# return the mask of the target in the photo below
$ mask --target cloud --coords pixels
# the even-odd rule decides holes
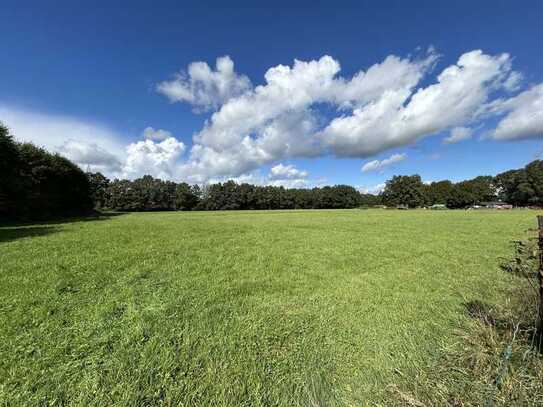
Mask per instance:
[[[66,156],[84,169],[88,167],[93,171],[98,170],[104,172],[110,176],[115,175],[120,171],[124,147],[121,137],[118,133],[103,125],[84,120],[60,115],[39,113],[12,107],[0,105],[0,121],[4,122],[10,129],[16,140],[23,142],[29,142],[53,152]]]
[[[316,135],[323,119],[314,105],[321,103],[329,103],[341,110],[349,109],[369,103],[373,98],[378,98],[391,91],[408,92],[422,77],[425,71],[435,62],[436,56],[432,53],[421,60],[411,60],[390,56],[381,63],[371,66],[366,72],[360,71],[349,79],[336,76],[340,70],[339,62],[327,55],[317,60],[307,61],[295,60],[292,67],[281,65],[271,68],[265,74],[265,83],[230,99],[214,112],[201,131],[194,136],[190,157],[183,170],[183,175],[197,182],[213,177],[225,175],[237,176],[255,169],[265,164],[291,157],[313,157],[327,154],[324,144]]]
[[[177,173],[178,161],[185,149],[185,144],[172,137],[170,137],[160,142],[156,142],[152,140],[145,140],[129,144],[126,148],[127,156],[122,171],[123,178],[136,178],[145,175],[151,175],[163,179],[171,179],[176,178]]]
[[[403,161],[408,157],[405,153],[403,154],[395,154],[386,159],[380,161],[376,160],[371,161],[363,165],[361,169],[362,172],[381,171],[385,168],[397,162]]]
[[[309,175],[308,171],[298,169],[293,165],[283,165],[281,163],[271,168],[267,176],[263,176],[259,170],[254,171],[235,177],[221,177],[211,178],[206,181],[207,184],[222,183],[230,180],[240,184],[247,183],[262,186],[282,186],[286,188],[307,188],[317,184],[321,184],[320,179],[312,182],[307,179]]]
[[[234,63],[229,56],[217,58],[215,71],[212,70],[206,62],[194,62],[189,65],[187,73],[183,72],[176,75],[174,79],[162,82],[157,85],[157,91],[167,97],[172,102],[188,102],[198,109],[207,110],[217,107],[232,98],[240,95],[251,88],[251,83],[248,77],[236,74],[234,70]]]
[[[439,56],[431,49],[423,58],[403,59],[392,55],[363,71],[356,72],[351,78],[339,76],[340,63],[328,55],[317,60],[305,61],[295,60],[292,66],[279,65],[271,68],[264,75],[265,83],[228,98],[226,102],[214,106],[215,110],[200,132],[195,134],[189,158],[181,167],[181,176],[197,182],[227,175],[235,177],[252,171],[263,165],[289,158],[326,156],[331,154],[338,157],[368,157],[390,149],[412,144],[424,137],[454,128],[460,128],[481,119],[492,104],[492,95],[499,90],[509,92],[517,88],[522,78],[521,74],[512,70],[509,54],[488,55],[479,50],[471,51],[460,56],[456,64],[447,67],[440,72],[435,82],[425,87],[416,87],[434,65]],[[331,118],[321,114],[319,106],[324,104],[336,109]],[[198,105],[185,97],[184,101]]]
[[[385,183],[381,183],[373,186],[362,186],[358,187],[359,192],[363,194],[373,194],[375,195],[380,193],[385,189],[386,185]]]
[[[422,138],[439,132],[451,127],[469,123],[477,118],[478,113],[487,102],[491,93],[496,90],[503,88],[511,74],[511,62],[508,54],[489,56],[478,50],[463,54],[455,65],[449,66],[438,75],[437,82],[413,92],[408,89],[389,89],[376,99],[362,107],[354,109],[351,115],[336,118],[322,131],[322,138],[337,156],[370,156],[388,149],[413,143]]]
[[[421,80],[424,75],[435,63],[439,56],[430,48],[427,56],[420,60],[415,60],[403,59],[393,55],[386,57],[384,61],[373,65],[366,71],[359,71],[349,80],[342,78],[337,78],[336,85],[332,90],[332,94],[330,98],[343,107],[360,107],[382,96],[387,92],[392,91],[409,91]]]
[[[516,91],[520,88],[520,85],[523,79],[523,75],[519,72],[518,72],[513,71],[509,76],[504,83],[504,87],[507,91],[511,92]]]
[[[294,188],[298,189],[305,188],[309,188],[310,186],[309,182],[306,179],[302,178],[297,178],[295,179],[280,179],[272,180],[267,182],[267,185],[276,186],[278,187],[281,186],[288,189]]]
[[[122,166],[121,160],[116,156],[103,149],[95,143],[78,140],[69,139],[60,146],[58,147],[57,152],[79,165],[85,170],[89,169],[89,170],[94,172],[111,173],[120,173]]]
[[[444,145],[445,144],[452,144],[460,142],[471,138],[473,133],[473,129],[465,127],[456,127],[452,129],[451,128],[450,135],[443,140]]]
[[[307,171],[298,170],[294,165],[283,165],[281,163],[271,168],[269,176],[270,179],[289,179],[302,178],[306,178],[308,175]]]
[[[290,159],[327,156],[367,158],[391,149],[413,144],[426,137],[444,132],[451,132],[442,142],[450,143],[469,138],[473,128],[490,118],[500,120],[489,136],[500,141],[543,137],[543,83],[518,93],[522,85],[522,74],[513,70],[509,54],[489,55],[477,50],[461,54],[456,63],[439,70],[434,79],[430,75],[439,58],[433,49],[416,57],[403,58],[393,55],[350,76],[342,76],[339,61],[327,55],[315,60],[304,61],[296,60],[290,65],[278,65],[267,69],[261,84],[253,86],[247,76],[237,73],[230,57],[219,57],[213,69],[206,62],[195,62],[172,79],[157,84],[156,89],[172,102],[189,103],[195,111],[211,110],[210,115],[195,135],[185,157],[186,146],[167,130],[148,127],[128,143],[115,131],[103,125],[80,119],[25,111],[0,105],[0,119],[8,124],[19,139],[33,142],[71,158],[84,168],[100,169],[109,176],[135,177],[147,174],[171,179],[202,183],[215,179],[238,178],[252,174],[264,165],[289,166],[277,163]],[[393,156],[382,161],[374,160],[365,164],[363,171],[378,171],[398,159]],[[261,177],[265,182],[308,182],[306,177],[279,178],[272,174]]]
[[[273,166],[269,171],[267,185],[282,186],[286,188],[305,188],[309,186],[307,178],[309,174],[307,171],[298,169],[293,165],[284,165],[280,163],[280,164]]]
[[[152,127],[148,127],[143,130],[142,134],[145,139],[153,140],[157,141],[161,141],[171,137],[173,137],[172,133],[168,131],[160,129],[156,129],[156,130]]]
[[[535,138],[543,138],[543,84],[539,84],[520,94],[497,104],[496,111],[499,113],[505,113],[505,117],[500,120],[496,128],[491,132],[490,137],[499,140],[511,140]]]
[[[151,175],[166,179],[179,179],[180,158],[185,150],[185,145],[172,136],[169,131],[147,127],[141,134],[147,139],[126,144],[119,134],[100,124],[94,123],[71,117],[33,112],[0,105],[0,121],[4,122],[18,141],[33,143],[50,151],[61,154],[76,163],[84,170],[99,171],[109,177],[135,178],[145,175]]]
[[[310,136],[316,127],[316,119],[308,112],[290,112],[275,120],[270,121],[262,130],[259,137],[255,138],[248,135],[222,148],[216,148],[195,142],[191,150],[189,160],[182,165],[181,176],[193,182],[205,182],[206,179],[224,176],[236,177],[256,169],[263,165],[288,157],[313,157],[322,154]]]
[[[304,62],[295,60],[293,67],[279,65],[268,70],[265,75],[266,84],[258,86],[251,91],[231,100],[214,113],[205,127],[195,138],[195,142],[219,151],[226,149],[248,137],[259,139],[270,125],[281,126],[283,120],[288,120],[293,112],[298,115],[311,104],[321,99],[321,95],[333,85],[333,78],[340,68],[338,62],[326,55],[317,61]]]

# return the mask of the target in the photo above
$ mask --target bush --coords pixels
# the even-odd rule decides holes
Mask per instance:
[[[3,175],[0,184],[0,217],[11,219],[44,219],[52,217],[78,215],[89,211],[92,207],[92,202],[88,179],[84,172],[76,165],[67,159],[57,154],[52,154],[43,149],[28,143],[22,144],[15,142],[5,126],[0,125],[0,169]]]
[[[529,240],[514,241],[514,254],[512,258],[506,259],[502,265],[502,269],[506,271],[522,277],[531,278],[536,276],[538,264],[538,248],[536,239],[527,239]]]

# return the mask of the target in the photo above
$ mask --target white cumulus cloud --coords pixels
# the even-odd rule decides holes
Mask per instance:
[[[263,176],[259,170],[254,171],[235,177],[221,177],[211,178],[206,181],[207,184],[212,184],[231,180],[239,184],[246,183],[262,186],[282,186],[286,188],[307,188],[319,182],[311,182],[308,178],[309,174],[307,171],[298,169],[293,165],[285,165],[281,163],[272,167],[267,175],[268,176]]]
[[[270,170],[269,179],[285,179],[306,178],[308,175],[309,172],[297,169],[294,165],[284,165],[280,163],[280,164],[273,166]]]
[[[152,127],[147,127],[143,130],[142,134],[145,139],[153,140],[157,141],[161,141],[171,137],[173,137],[172,133],[166,130],[160,129],[155,129]]]
[[[375,160],[368,162],[362,166],[361,170],[362,172],[381,171],[385,168],[397,162],[403,161],[408,157],[404,152],[403,154],[394,154],[388,158],[384,159],[380,161],[379,160]]]
[[[431,50],[421,59],[403,59],[392,55],[349,78],[338,76],[341,69],[338,61],[329,56],[309,61],[295,60],[292,66],[278,65],[267,70],[264,84],[254,87],[247,87],[237,95],[231,95],[223,102],[213,106],[216,110],[195,135],[189,158],[181,167],[181,176],[199,183],[214,177],[231,176],[236,177],[254,170],[263,165],[289,158],[325,156],[330,154],[340,157],[368,157],[389,149],[414,143],[420,139],[444,131],[451,131],[451,137],[444,142],[454,142],[466,137],[466,130],[458,130],[478,120],[491,109],[493,93],[499,90],[510,92],[517,88],[523,75],[512,70],[509,54],[488,55],[479,50],[468,52],[460,56],[456,64],[448,66],[439,73],[435,82],[425,87],[416,87],[434,65],[439,57]],[[319,105],[325,103],[337,110],[331,119],[320,114]],[[198,107],[199,101],[184,97],[175,100],[188,102]]]
[[[122,165],[120,158],[113,154],[105,150],[96,143],[78,140],[69,139],[59,146],[56,151],[82,167],[83,169],[95,172],[99,171],[100,172],[110,174],[115,174],[120,172]]]
[[[444,145],[445,144],[452,144],[460,142],[471,138],[473,133],[473,129],[465,127],[456,127],[452,129],[451,128],[450,135],[443,140]]]
[[[185,150],[185,145],[180,141],[172,137],[159,142],[149,140],[139,141],[131,144],[126,147],[127,156],[122,171],[123,177],[130,178],[135,178],[148,175],[164,179],[169,179],[176,178],[179,158]]]
[[[379,97],[362,107],[354,109],[351,115],[336,118],[323,130],[322,137],[337,156],[370,156],[388,149],[413,143],[423,137],[437,133],[451,127],[468,123],[477,118],[477,113],[487,102],[491,93],[495,90],[503,87],[511,72],[511,62],[508,54],[489,56],[478,50],[463,54],[455,65],[449,66],[438,75],[437,82],[413,92],[407,89],[388,90]]]
[[[295,60],[292,67],[281,65],[271,68],[265,74],[265,84],[257,86],[237,97],[232,97],[217,110],[195,136],[189,160],[183,167],[182,175],[197,182],[214,177],[226,175],[237,176],[251,171],[265,164],[291,157],[313,157],[326,154],[325,146],[316,135],[323,119],[314,106],[319,103],[330,103],[341,111],[363,105],[392,91],[408,93],[435,61],[436,56],[432,53],[420,60],[403,59],[393,56],[387,57],[383,62],[372,66],[366,71],[359,71],[350,79],[336,76],[340,70],[340,63],[328,55],[317,60],[307,61]]]
[[[372,194],[376,195],[381,193],[385,189],[386,185],[385,183],[381,183],[371,186],[362,186],[358,187],[359,192],[363,194]]]
[[[251,88],[251,83],[248,77],[242,75],[238,75],[234,70],[234,63],[228,55],[223,57],[217,58],[215,70],[212,70],[208,64],[204,62],[194,62],[189,65],[187,73],[183,72],[176,75],[174,79],[162,82],[157,85],[157,91],[167,97],[172,102],[187,102],[200,109],[205,110],[217,107],[232,98],[240,95]]]
[[[276,186],[282,186],[286,188],[305,188],[309,186],[307,178],[309,174],[307,171],[298,169],[293,165],[284,165],[280,163],[271,168],[268,177],[266,184]]]
[[[510,140],[534,138],[543,138],[543,84],[539,84],[524,92],[503,102],[498,104],[498,112],[506,112],[506,115],[499,122],[495,130],[491,133],[491,137],[498,140]]]
[[[457,62],[438,71],[434,79],[430,76],[440,57],[431,49],[425,55],[403,58],[392,55],[350,76],[342,76],[340,62],[328,55],[309,61],[296,60],[290,65],[276,65],[267,70],[261,83],[254,87],[248,77],[235,71],[232,59],[227,56],[218,58],[213,68],[204,62],[195,62],[172,79],[157,84],[156,90],[172,102],[189,103],[196,111],[211,110],[211,114],[195,134],[185,157],[186,145],[165,129],[146,127],[142,134],[124,141],[117,131],[90,121],[62,116],[25,111],[0,104],[0,120],[7,124],[18,139],[32,142],[66,156],[82,166],[102,171],[109,176],[137,177],[146,174],[171,179],[202,183],[215,179],[242,178],[266,165],[274,165],[288,174],[288,165],[276,163],[296,158],[331,156],[368,158],[389,150],[412,144],[428,136],[449,132],[443,143],[452,143],[471,138],[473,130],[489,118],[499,121],[488,137],[497,140],[512,140],[543,137],[543,83],[522,91],[523,75],[512,69],[512,59],[508,54],[490,55],[477,49],[460,55]],[[284,177],[271,173],[261,177],[264,182],[307,182],[304,172],[292,167],[301,174]],[[402,154],[366,163],[362,171],[377,171],[406,157]]]

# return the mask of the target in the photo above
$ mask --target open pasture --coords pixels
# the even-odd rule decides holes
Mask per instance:
[[[523,237],[527,229],[535,226],[535,211],[458,211],[312,210],[300,211],[149,213],[122,214],[99,220],[79,220],[0,228],[0,404],[13,405],[332,405],[386,404],[388,385],[409,383],[439,361],[442,349],[455,341],[455,330],[467,322],[464,304],[472,299],[495,303],[512,278],[499,269],[500,258],[511,254],[511,240]]]

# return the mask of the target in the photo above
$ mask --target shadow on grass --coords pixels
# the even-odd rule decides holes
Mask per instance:
[[[0,228],[0,244],[2,243],[11,241],[23,238],[43,236],[51,234],[57,232],[60,228],[53,226],[43,226],[39,227],[6,227]]]
[[[0,243],[7,242],[23,238],[44,236],[61,231],[62,229],[59,225],[70,223],[84,222],[105,221],[126,214],[126,212],[120,212],[100,213],[96,212],[85,216],[59,218],[46,220],[30,221],[8,221],[0,224]]]
[[[84,215],[72,216],[56,217],[44,219],[22,220],[0,220],[0,227],[15,227],[41,225],[58,225],[68,223],[98,221],[102,221],[128,214],[130,212],[94,212]]]
[[[103,221],[128,214],[130,212],[96,212],[85,216],[71,217],[55,219],[48,220],[40,222],[39,224],[52,225],[62,224],[66,223],[85,222]]]

